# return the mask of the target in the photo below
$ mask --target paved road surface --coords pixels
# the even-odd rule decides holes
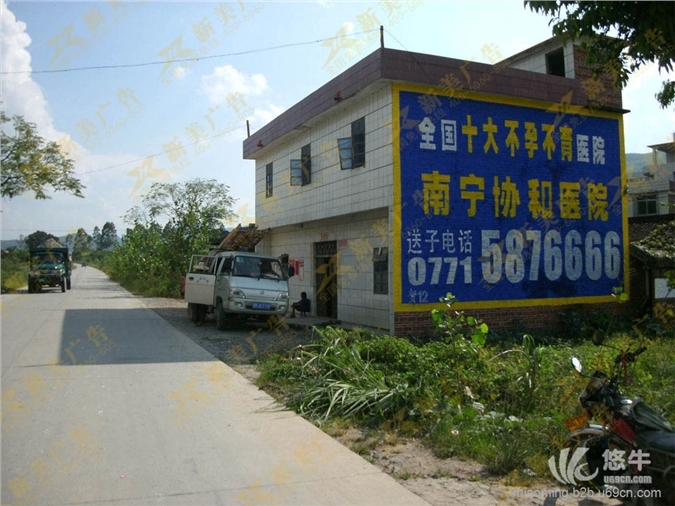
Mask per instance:
[[[2,295],[2,504],[205,505],[304,505],[422,505],[429,504],[301,418],[274,406],[272,399],[193,342],[98,271],[89,267],[74,271],[72,291],[47,291],[37,294]]]

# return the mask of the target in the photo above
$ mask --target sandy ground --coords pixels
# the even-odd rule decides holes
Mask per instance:
[[[405,487],[434,506],[445,506],[455,504],[466,506],[616,506],[627,503],[616,499],[604,497],[593,491],[575,491],[558,487],[555,482],[546,482],[526,488],[506,486],[503,481],[489,475],[480,464],[451,458],[439,459],[416,439],[401,439],[389,440],[380,436],[373,437],[356,429],[330,434],[337,440],[392,476]],[[142,301],[198,344],[254,383],[258,375],[257,366],[250,364],[255,361],[255,355],[278,350],[281,342],[288,347],[310,341],[312,333],[292,325],[283,331],[288,333],[287,339],[280,339],[279,329],[271,330],[253,324],[221,332],[216,329],[213,319],[209,317],[204,325],[198,327],[188,320],[186,303],[182,300],[149,298]],[[231,354],[232,349],[247,339],[251,340],[245,356]],[[641,504],[629,500],[627,504]]]

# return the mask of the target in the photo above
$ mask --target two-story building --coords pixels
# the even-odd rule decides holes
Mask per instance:
[[[648,146],[652,151],[652,158],[651,163],[645,165],[640,172],[627,179],[628,209],[629,217],[642,217],[675,214],[675,133],[672,141]],[[665,154],[665,160],[660,160]]]
[[[398,335],[426,333],[431,327],[430,310],[444,307],[438,300],[450,291],[459,301],[456,308],[481,317],[494,328],[518,321],[530,325],[551,325],[564,305],[582,304],[594,307],[612,302],[612,289],[624,283],[628,248],[624,188],[622,107],[620,94],[605,80],[592,79],[579,47],[556,37],[495,65],[380,47],[251,135],[243,143],[244,158],[255,160],[257,226],[269,230],[257,250],[286,258],[297,270],[291,281],[291,298],[307,291],[313,314],[379,328]]]

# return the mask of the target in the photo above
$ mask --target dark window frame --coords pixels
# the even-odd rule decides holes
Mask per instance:
[[[554,75],[562,77],[566,77],[565,60],[564,48],[561,48],[546,54],[546,72],[550,75]]]
[[[273,162],[266,164],[266,197],[268,198],[273,196]]]
[[[389,269],[388,258],[388,248],[386,247],[373,248],[373,293],[375,294],[388,295],[389,291],[388,282],[388,273]]]
[[[290,176],[291,180],[290,181],[291,186],[302,186],[302,163],[300,159],[291,159],[290,162],[290,172],[291,170]]]
[[[365,166],[365,156],[366,152],[365,143],[365,117],[363,117],[352,123],[352,144],[354,168]]]
[[[352,141],[351,137],[347,138],[342,138],[338,139],[338,148],[340,159],[341,170],[349,170],[353,169],[353,158]]]
[[[636,206],[637,204],[636,215],[639,216],[649,216],[658,214],[658,200],[657,195],[652,194],[641,196],[636,199]]]
[[[311,183],[312,165],[311,144],[307,144],[301,148],[301,167],[303,175],[303,185]]]
[[[365,116],[351,123],[351,136],[347,138],[338,138],[338,149],[340,157],[341,170],[350,170],[356,168],[365,166],[366,143],[365,140]]]
[[[290,161],[291,177],[291,186],[304,186],[311,183],[311,144],[307,144],[301,148],[301,159],[293,159]]]

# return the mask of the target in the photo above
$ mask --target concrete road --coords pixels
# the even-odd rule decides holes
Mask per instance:
[[[427,505],[423,500],[301,418],[276,406],[271,398],[193,342],[97,270],[89,267],[75,270],[72,290],[62,293],[56,290],[33,294],[2,295],[2,504],[205,505]]]

